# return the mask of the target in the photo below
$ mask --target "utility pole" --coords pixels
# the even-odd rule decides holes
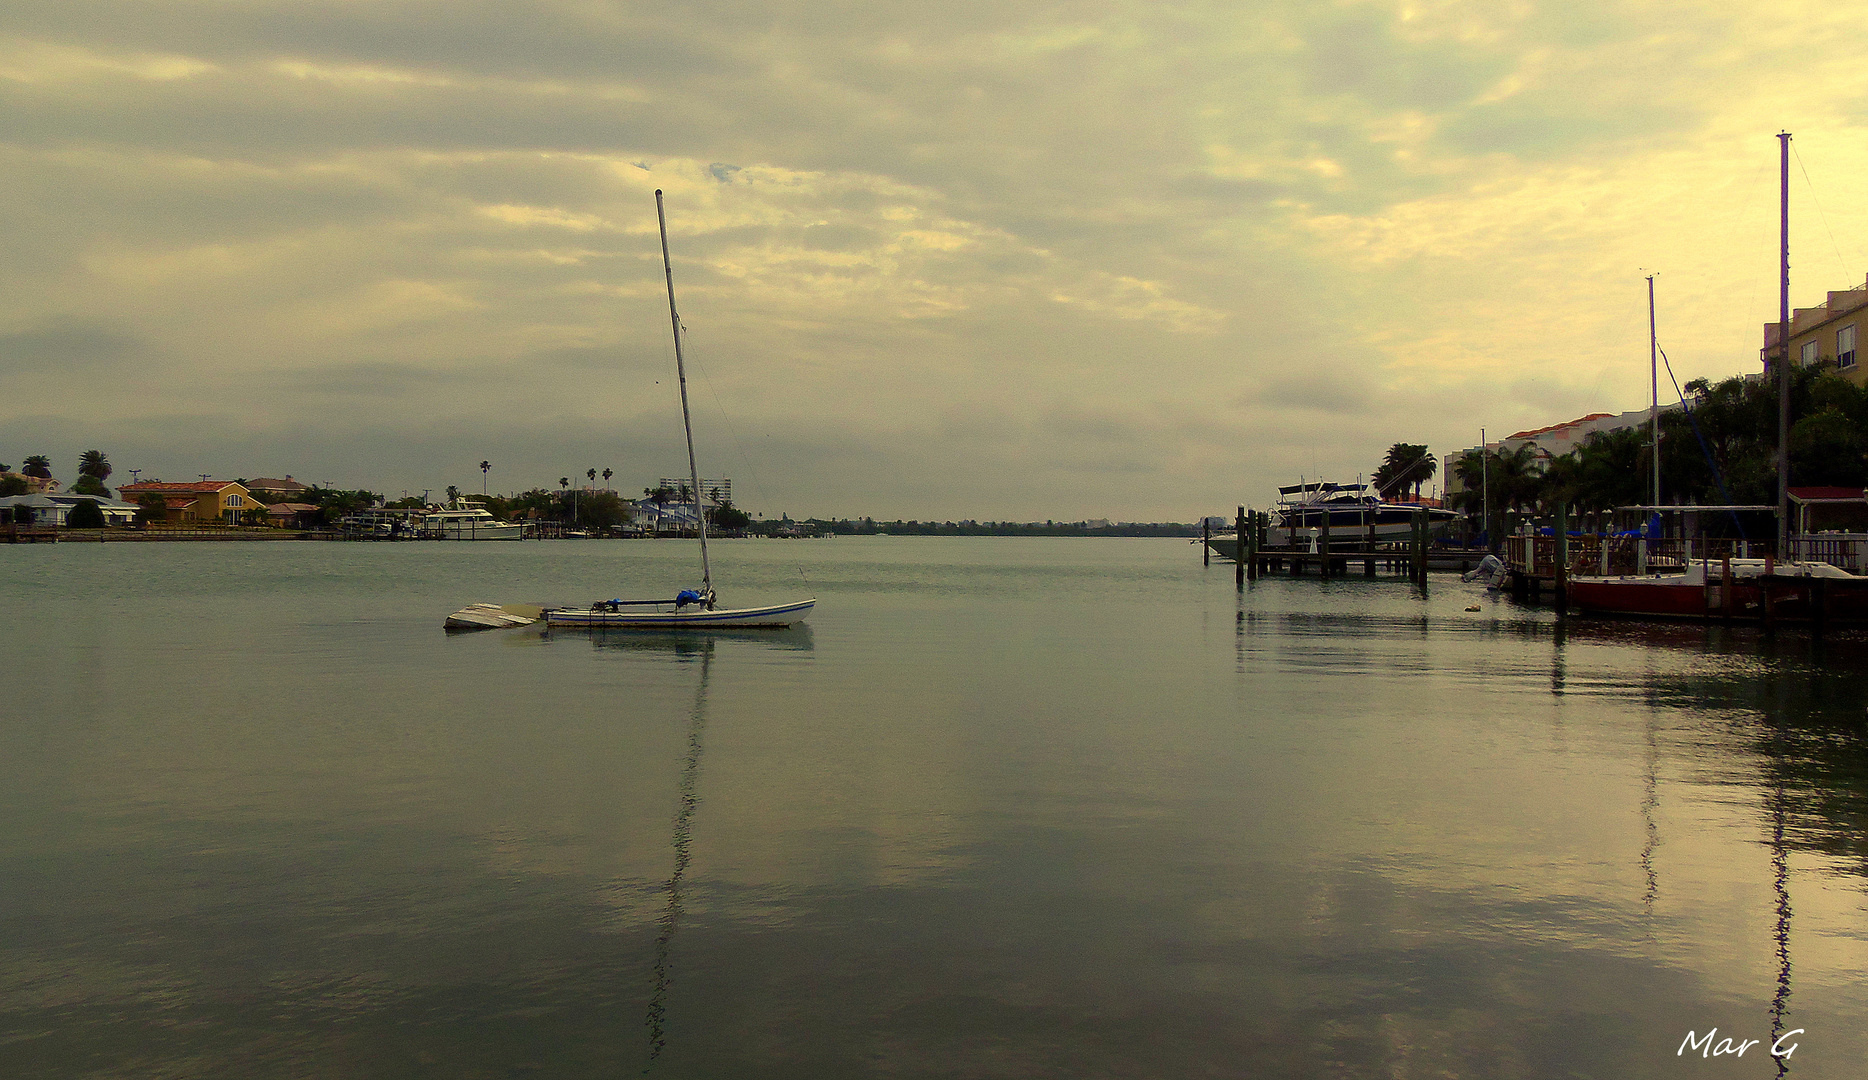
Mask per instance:
[[[1776,557],[1780,560],[1789,558],[1789,532],[1788,491],[1789,484],[1788,435],[1790,424],[1790,396],[1791,380],[1789,367],[1791,322],[1789,292],[1789,160],[1791,135],[1788,131],[1779,133],[1780,147],[1780,326],[1778,386],[1779,406],[1778,489],[1778,532]]]

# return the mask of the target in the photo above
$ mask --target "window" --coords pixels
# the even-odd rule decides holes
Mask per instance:
[[[231,507],[239,507],[243,505],[241,497],[237,494],[227,496],[227,505]]]
[[[1838,368],[1850,368],[1856,364],[1856,325],[1850,325],[1837,330],[1837,343],[1836,360]]]
[[[1805,367],[1813,366],[1818,361],[1817,344],[1814,340],[1801,345],[1799,364]]]

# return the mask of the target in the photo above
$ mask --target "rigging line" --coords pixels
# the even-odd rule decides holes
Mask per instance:
[[[1839,244],[1824,212],[1805,165],[1793,142],[1792,151],[1805,180],[1812,202],[1817,208],[1819,217],[1832,242],[1832,247],[1845,280],[1849,272],[1845,261],[1839,249]]]
[[[769,500],[770,492],[765,489],[744,447],[717,391],[704,364],[697,361],[695,365],[713,400],[731,439],[748,473],[755,496],[763,500]],[[809,584],[810,578],[799,564],[799,576],[804,583]],[[687,329],[683,323],[684,336]]]
[[[1735,505],[1718,466],[1712,455],[1690,407],[1687,403],[1683,392],[1664,350],[1656,341],[1655,346],[1665,365],[1680,401],[1683,410],[1689,421],[1704,456],[1718,486],[1722,497],[1728,506]],[[1727,510],[1742,539],[1749,539],[1735,511]]]

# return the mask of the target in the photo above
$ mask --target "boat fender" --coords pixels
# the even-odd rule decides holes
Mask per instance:
[[[677,608],[702,601],[703,597],[698,591],[690,589],[684,589],[677,594],[675,601]]]

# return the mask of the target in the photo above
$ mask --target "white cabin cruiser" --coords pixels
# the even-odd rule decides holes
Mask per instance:
[[[423,519],[423,531],[429,535],[452,540],[518,540],[524,538],[525,526],[520,523],[499,521],[480,504],[457,499],[451,508],[429,512]]]

